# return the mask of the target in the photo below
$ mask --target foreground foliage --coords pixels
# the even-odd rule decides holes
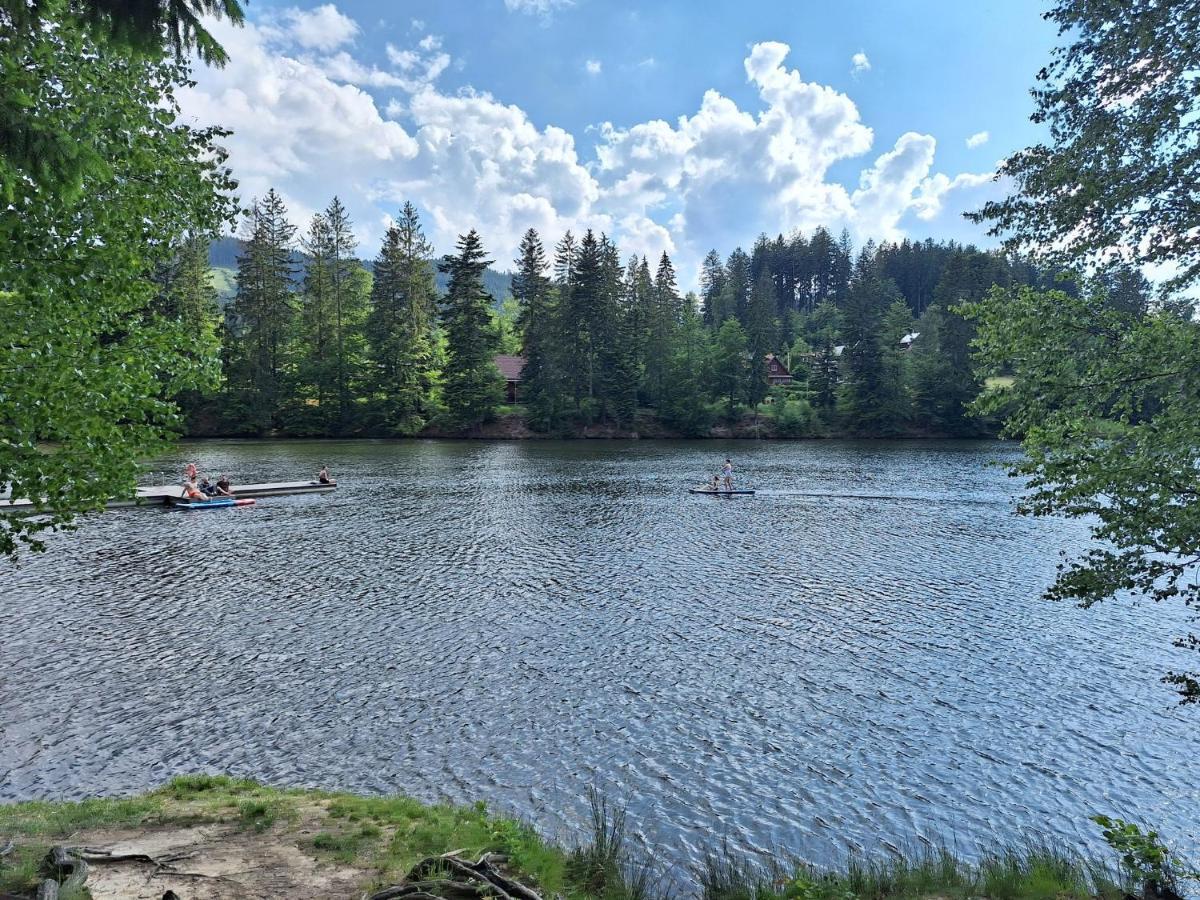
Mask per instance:
[[[243,834],[288,834],[303,815],[319,814],[319,830],[309,838],[297,837],[318,860],[369,870],[372,886],[394,884],[422,860],[452,851],[471,860],[491,851],[505,855],[509,872],[542,895],[594,900],[640,900],[679,895],[682,885],[692,885],[703,900],[863,900],[988,897],[997,900],[1117,900],[1149,878],[1165,888],[1178,887],[1173,873],[1186,874],[1181,867],[1167,868],[1166,852],[1152,832],[1144,833],[1124,822],[1098,818],[1120,857],[1111,865],[1046,846],[1000,849],[969,861],[945,849],[927,848],[913,853],[868,859],[853,857],[839,868],[821,869],[782,857],[749,856],[716,845],[694,872],[667,872],[631,843],[624,812],[592,792],[589,837],[569,850],[544,840],[529,824],[491,813],[485,805],[425,804],[406,797],[368,797],[320,791],[277,789],[225,776],[180,776],[158,790],[134,798],[55,803],[35,802],[0,806],[0,847],[4,836],[14,837],[18,851],[0,859],[0,891],[27,891],[37,880],[37,862],[50,844],[88,830],[116,827],[142,829],[214,822],[238,825]]]
[[[988,300],[962,309],[980,328],[976,345],[984,374],[1013,376],[1011,391],[982,396],[975,409],[986,413],[1009,412],[1007,432],[1023,436],[1028,457],[1014,472],[1029,479],[1033,490],[1023,509],[1035,515],[1063,514],[1092,520],[1097,546],[1063,567],[1048,596],[1088,606],[1121,593],[1194,607],[1200,596],[1200,328],[1193,311],[1194,287],[1200,280],[1200,204],[1196,187],[1200,172],[1200,1],[1133,0],[1123,3],[1059,0],[1048,14],[1067,40],[1039,76],[1034,120],[1048,124],[1052,142],[1017,153],[1001,167],[1018,188],[1005,202],[989,204],[975,218],[986,221],[1014,247],[1029,249],[1069,269],[1090,286],[1082,298],[1055,291],[994,292]],[[1165,680],[1177,686],[1185,702],[1200,702],[1200,675],[1173,671]],[[1157,264],[1164,279],[1156,303],[1146,303],[1140,266]],[[1200,638],[1190,633],[1176,643],[1200,650]]]
[[[185,319],[160,298],[159,275],[177,259],[176,247],[192,233],[217,231],[232,214],[231,181],[216,143],[223,132],[176,125],[175,89],[187,80],[186,68],[161,56],[123,57],[95,43],[88,28],[66,15],[4,47],[4,66],[14,65],[32,78],[22,112],[40,135],[69,135],[73,146],[104,161],[81,171],[77,190],[21,168],[11,155],[0,154],[0,180],[6,195],[0,226],[0,320],[5,324],[0,370],[0,488],[37,501],[40,517],[0,517],[0,554],[13,554],[20,541],[36,547],[39,530],[68,524],[76,513],[101,506],[109,496],[132,493],[138,459],[159,448],[177,419],[173,395],[212,383],[217,374],[213,331],[190,330]]]

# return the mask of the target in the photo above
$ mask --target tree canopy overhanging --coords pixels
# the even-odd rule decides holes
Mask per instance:
[[[1181,601],[1193,609],[1200,601],[1200,333],[1193,303],[1200,273],[1200,0],[1132,0],[1120,3],[1062,0],[1047,14],[1066,41],[1038,77],[1036,121],[1049,127],[1050,141],[1012,155],[1000,169],[1015,184],[1013,195],[972,215],[1008,244],[1063,268],[1090,286],[1081,296],[1023,288],[993,291],[988,299],[959,307],[979,327],[975,345],[982,374],[1011,375],[1012,389],[980,397],[975,408],[988,414],[1008,409],[1007,431],[1023,438],[1028,457],[1014,471],[1031,482],[1025,512],[1089,518],[1097,544],[1076,560],[1065,562],[1047,596],[1089,605],[1118,595]],[[1200,675],[1182,670],[1165,676],[1187,702],[1200,702]],[[1129,289],[1149,265],[1161,276],[1156,301],[1145,304]],[[1200,651],[1200,637],[1188,633],[1176,645]]]
[[[76,513],[101,506],[110,496],[131,494],[139,460],[159,446],[177,420],[176,393],[210,383],[217,375],[215,333],[188,327],[187,320],[161,301],[158,274],[177,259],[180,246],[189,236],[219,232],[235,215],[234,184],[218,144],[225,132],[178,125],[174,90],[187,82],[187,66],[162,54],[130,56],[106,51],[82,24],[64,17],[4,51],[4,64],[25,73],[31,87],[23,109],[40,134],[63,136],[104,163],[80,172],[76,189],[66,190],[52,177],[35,177],[10,156],[0,154],[0,181],[8,195],[0,219],[0,320],[5,323],[0,373],[0,482],[15,496],[36,500],[38,516],[0,516],[0,554],[13,554],[20,541],[36,546],[39,531],[69,524]]]

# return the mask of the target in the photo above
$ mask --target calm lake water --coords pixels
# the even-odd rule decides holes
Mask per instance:
[[[325,462],[341,483],[335,495],[262,499],[256,507],[207,511],[113,510],[51,540],[49,553],[0,570],[0,798],[69,797],[144,789],[180,772],[226,771],[267,781],[488,803],[531,818],[551,834],[571,840],[584,820],[588,785],[626,803],[642,838],[683,866],[720,840],[832,862],[850,851],[946,840],[969,852],[979,843],[1048,834],[1095,846],[1088,814],[1107,811],[1155,824],[1186,849],[1195,848],[1200,766],[1193,739],[1199,711],[1179,709],[1158,676],[1193,661],[1168,644],[1185,626],[1172,608],[1109,603],[1088,612],[1040,600],[1061,551],[1083,547],[1081,523],[1014,515],[1015,484],[990,462],[1014,459],[1015,448],[999,443],[700,443],[211,442],[184,446],[146,481],[175,480],[186,459],[244,482],[307,479]],[[685,493],[729,456],[757,497],[727,500]]]

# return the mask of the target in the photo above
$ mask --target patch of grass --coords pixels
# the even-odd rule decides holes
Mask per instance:
[[[244,828],[252,829],[258,833],[264,832],[271,828],[282,815],[291,818],[294,814],[294,809],[288,804],[279,799],[255,799],[241,800],[237,805],[238,818]]]
[[[591,811],[591,841],[576,847],[565,861],[565,873],[567,884],[578,894],[610,900],[649,900],[662,894],[649,861],[635,859],[629,850],[626,839],[626,817],[624,808],[612,805],[593,788],[588,794]]]
[[[707,854],[697,873],[702,900],[917,900],[923,898],[958,900],[983,897],[997,900],[1120,900],[1131,887],[1111,868],[1085,858],[1048,847],[1035,846],[992,853],[975,862],[966,861],[945,847],[880,860],[851,857],[841,869],[824,869],[797,863],[788,870],[759,866],[725,849]]]
[[[348,864],[354,863],[362,853],[364,848],[376,842],[382,835],[382,830],[378,825],[367,824],[348,832],[321,832],[313,838],[313,845],[315,849],[330,853],[336,861]]]
[[[106,827],[126,827],[138,825],[160,813],[163,808],[162,798],[151,794],[128,798],[98,798],[72,802],[32,801],[0,806],[0,834],[19,836],[64,836],[83,829]]]
[[[47,851],[48,846],[17,846],[8,854],[0,859],[0,896],[11,893],[21,895],[34,893],[40,880],[38,874],[39,866]]]

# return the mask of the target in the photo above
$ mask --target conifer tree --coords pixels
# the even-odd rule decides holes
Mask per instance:
[[[296,269],[291,256],[295,227],[288,222],[286,207],[277,193],[272,188],[263,199],[254,203],[245,223],[247,231],[244,252],[238,259],[237,292],[227,314],[227,331],[233,338],[228,356],[229,386],[235,417],[234,430],[263,434],[278,426],[280,412],[290,400],[290,377],[292,373],[294,329],[296,309],[293,291],[293,279]]]
[[[663,421],[670,427],[687,436],[699,437],[707,434],[711,426],[707,387],[713,378],[710,369],[712,351],[710,331],[706,328],[698,307],[698,300],[693,293],[684,300],[681,321],[674,337],[662,404]]]
[[[736,318],[728,318],[716,332],[713,349],[711,373],[714,394],[727,402],[727,415],[732,418],[736,411],[736,404],[743,399],[748,377],[748,351],[745,331]]]
[[[664,395],[674,332],[680,320],[682,305],[678,292],[674,270],[668,255],[664,252],[661,257],[654,281],[647,325],[647,340],[645,354],[645,395],[652,406],[660,406]]]
[[[434,330],[436,295],[432,262],[433,248],[423,233],[416,208],[406,201],[396,222],[388,229],[375,263],[370,312],[366,325],[373,375],[370,382],[371,391],[376,395],[384,428],[391,433],[404,435],[417,433],[428,423],[432,410],[432,392],[436,379],[436,351]]]
[[[704,324],[713,331],[731,314],[726,310],[724,304],[727,276],[721,257],[714,248],[706,256],[702,264],[701,281]]]
[[[458,239],[456,256],[445,257],[438,268],[450,277],[442,304],[441,316],[447,342],[443,392],[449,421],[457,429],[471,429],[493,418],[500,399],[503,383],[494,362],[497,340],[491,321],[492,297],[483,288],[483,273],[492,262],[486,256],[478,234],[473,229]]]
[[[755,282],[747,309],[746,324],[747,347],[750,354],[745,395],[751,406],[756,406],[765,399],[768,389],[766,365],[766,355],[777,350],[777,340],[775,287],[769,271],[763,269]]]
[[[336,195],[324,213],[329,227],[331,258],[330,285],[334,312],[335,360],[337,410],[336,431],[341,434],[349,427],[353,385],[359,375],[365,350],[363,327],[368,308],[369,280],[356,256],[357,243],[348,213]]]
[[[531,228],[523,235],[512,285],[512,293],[519,306],[518,322],[523,334],[522,350],[526,361],[522,375],[522,392],[532,428],[544,432],[560,431],[566,427],[573,402],[573,388],[559,338],[562,331],[558,298],[547,274],[548,264],[538,232]]]
[[[751,263],[750,257],[738,246],[728,257],[725,268],[726,278],[721,306],[721,314],[725,317],[734,316],[744,327],[747,305],[752,284],[750,271]],[[716,322],[714,326],[719,328],[722,322]]]
[[[639,370],[635,345],[629,341],[629,331],[623,299],[622,271],[618,248],[603,234],[600,244],[600,292],[598,300],[594,339],[597,353],[598,391],[602,403],[601,416],[625,427],[632,425],[636,413]]]
[[[839,400],[842,414],[848,428],[856,433],[868,435],[881,433],[884,423],[887,400],[885,394],[882,350],[880,340],[883,312],[898,293],[892,283],[881,278],[875,265],[873,248],[869,243],[859,255],[843,308],[845,319],[843,336],[845,341],[844,362],[846,377]]]

